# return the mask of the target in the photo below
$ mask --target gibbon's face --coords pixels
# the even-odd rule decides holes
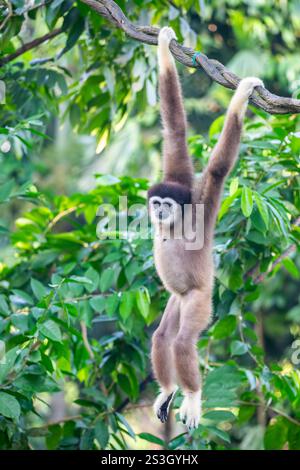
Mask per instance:
[[[182,214],[181,207],[176,201],[169,197],[152,196],[149,200],[149,206],[150,218],[153,224],[157,225],[158,224],[171,227],[180,219]]]

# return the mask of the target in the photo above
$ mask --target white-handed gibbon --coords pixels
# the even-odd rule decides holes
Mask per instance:
[[[235,164],[238,154],[243,121],[249,98],[255,87],[264,85],[260,79],[252,77],[241,80],[230,103],[222,132],[200,180],[195,178],[191,159],[188,154],[186,139],[186,130],[187,126],[180,85],[174,60],[169,48],[170,42],[177,37],[170,27],[163,27],[158,36],[159,88],[163,131],[163,182],[152,186],[148,192],[148,204],[150,216],[156,232],[154,239],[154,258],[157,271],[167,291],[171,294],[160,324],[152,339],[152,363],[155,376],[162,390],[154,403],[154,411],[163,423],[167,420],[170,404],[179,385],[184,396],[180,411],[180,418],[190,429],[198,426],[201,414],[201,381],[196,344],[200,334],[209,325],[212,309],[212,294],[214,275],[212,252],[214,229],[225,179]],[[186,215],[190,216],[191,224],[196,224],[196,230],[203,230],[203,246],[195,250],[186,249],[186,236],[174,237],[176,227]],[[193,214],[195,206],[200,204],[204,206],[204,214],[200,228]]]

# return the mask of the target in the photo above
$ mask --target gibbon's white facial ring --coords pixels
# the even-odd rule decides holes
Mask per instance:
[[[158,196],[154,196],[149,199],[150,215],[151,219],[153,223],[167,224],[169,225],[175,222],[180,212],[180,207],[178,203],[173,199],[168,197],[164,198]]]

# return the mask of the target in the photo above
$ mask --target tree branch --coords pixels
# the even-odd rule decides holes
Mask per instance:
[[[157,45],[157,37],[159,32],[159,28],[147,26],[136,26],[130,22],[118,5],[113,0],[80,0],[92,9],[105,18],[116,27],[121,29],[130,37],[141,42],[152,45]],[[227,88],[236,89],[240,79],[237,75],[229,71],[226,67],[216,60],[210,59],[204,54],[197,55],[194,62],[192,58],[196,52],[192,49],[183,46],[173,39],[170,45],[171,51],[176,59],[183,64],[189,67],[198,68],[202,68],[209,77],[214,81]],[[300,100],[278,96],[261,87],[257,87],[253,93],[250,102],[257,107],[262,109],[272,114],[300,113]]]
[[[26,52],[37,47],[43,43],[57,36],[63,32],[63,28],[57,28],[50,32],[39,38],[37,38],[25,44],[18,49],[14,52],[1,58],[0,59],[0,67],[1,67],[8,63],[12,61]]]

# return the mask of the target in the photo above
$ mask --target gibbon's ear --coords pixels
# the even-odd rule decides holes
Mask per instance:
[[[188,187],[178,183],[172,182],[166,182],[164,183],[159,183],[151,187],[148,191],[148,200],[154,196],[158,196],[162,198],[170,198],[177,202],[177,203],[181,205],[190,204],[192,201],[192,196],[191,191]]]

